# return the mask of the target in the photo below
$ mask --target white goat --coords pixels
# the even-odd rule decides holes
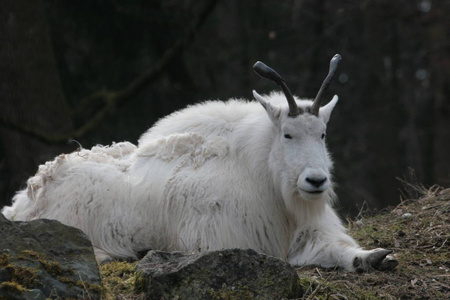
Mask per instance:
[[[286,97],[279,93],[273,93],[265,97],[253,92],[259,103],[234,100],[226,102],[212,101],[186,108],[161,120],[140,138],[138,147],[128,142],[60,155],[53,161],[40,166],[36,175],[28,180],[27,188],[17,193],[13,200],[13,205],[1,211],[10,220],[55,219],[84,231],[92,241],[99,263],[114,258],[136,258],[141,251],[150,249],[190,251],[202,251],[229,248],[251,248],[263,253],[285,259],[294,265],[312,264],[327,267],[338,266],[350,271],[388,270],[395,267],[398,263],[388,255],[391,251],[382,249],[364,250],[347,234],[340,220],[331,206],[335,196],[330,172],[332,165],[325,143],[326,126],[337,100],[337,95],[326,105],[321,107],[322,95],[333,75],[341,56],[335,55],[330,64],[330,72],[314,101],[294,99],[284,82],[276,72],[259,62],[253,67],[257,73],[274,81],[282,87]]]

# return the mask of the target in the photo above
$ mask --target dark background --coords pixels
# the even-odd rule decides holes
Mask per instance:
[[[355,214],[366,204],[371,210],[397,204],[400,199],[401,178],[412,183],[450,185],[450,163],[448,156],[450,141],[450,28],[450,1],[414,0],[347,1],[343,0],[246,1],[236,0],[167,0],[163,1],[125,0],[5,0],[0,3],[0,206],[8,204],[15,191],[25,186],[27,178],[36,172],[38,165],[60,153],[75,151],[81,144],[84,148],[126,140],[133,142],[158,119],[189,104],[209,99],[251,98],[251,89],[267,92],[278,87],[254,75],[251,68],[257,60],[263,61],[281,73],[295,95],[313,99],[328,70],[329,59],[338,52],[343,58],[335,79],[330,86],[327,97],[338,94],[340,99],[330,122],[327,136],[329,148],[335,160],[335,177],[338,184],[339,206],[343,214]]]

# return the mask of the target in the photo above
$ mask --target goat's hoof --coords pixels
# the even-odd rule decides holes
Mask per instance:
[[[393,251],[384,249],[376,249],[369,251],[364,255],[356,257],[353,262],[353,266],[356,272],[369,272],[373,270],[388,271],[392,270],[397,267],[398,261],[393,257],[389,255]]]
[[[389,271],[395,269],[398,265],[399,264],[398,262],[393,256],[387,255],[377,267],[376,269],[380,271]]]

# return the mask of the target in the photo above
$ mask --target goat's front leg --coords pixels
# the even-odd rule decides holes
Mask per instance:
[[[346,234],[343,227],[340,225],[326,230],[314,228],[309,228],[306,230],[299,231],[291,245],[288,257],[289,262],[294,265],[317,265],[328,268],[339,267],[352,272],[369,272],[373,270],[388,271],[394,269],[399,263],[389,254],[393,251],[384,249],[365,250],[360,247],[350,236]]]
[[[373,270],[386,271],[393,270],[398,264],[398,262],[393,256],[389,255],[393,251],[380,248],[370,250],[362,250],[356,255],[354,259],[351,267],[352,271],[361,272],[369,272]]]

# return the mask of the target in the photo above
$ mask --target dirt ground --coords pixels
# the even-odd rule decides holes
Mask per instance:
[[[418,199],[402,201],[400,205],[371,216],[361,213],[355,220],[348,220],[349,233],[365,248],[370,249],[380,247],[393,250],[393,254],[399,262],[399,266],[395,270],[388,272],[376,272],[359,274],[313,267],[302,267],[297,269],[305,293],[301,299],[450,299],[450,226],[449,222],[450,210],[450,189],[445,189],[438,187],[427,189],[421,187],[409,186],[419,195]],[[116,262],[101,266],[101,270],[105,289],[105,299],[145,299],[144,294],[134,294],[135,276],[134,270],[137,263]]]
[[[435,187],[429,189],[409,186],[420,193],[421,197],[415,200],[404,200],[400,205],[373,216],[360,215],[356,220],[349,220],[349,233],[364,247],[368,249],[381,247],[394,250],[394,255],[399,262],[399,266],[392,272],[376,272],[365,274],[357,274],[311,267],[305,268],[298,268],[298,272],[302,279],[304,286],[309,285],[306,293],[302,299],[450,299],[450,225],[449,221],[450,211],[450,189]]]

